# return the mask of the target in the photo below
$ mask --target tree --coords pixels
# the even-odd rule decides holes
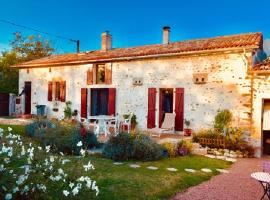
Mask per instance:
[[[54,48],[52,48],[50,43],[48,40],[44,39],[40,35],[34,36],[36,35],[32,35],[25,37],[20,33],[16,31],[14,40],[10,42],[11,48],[10,52],[2,52],[0,59],[0,92],[14,93],[17,94],[18,92],[18,70],[10,67],[12,65],[44,57],[51,55],[54,51]]]

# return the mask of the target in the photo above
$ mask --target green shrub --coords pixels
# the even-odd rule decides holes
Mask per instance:
[[[181,148],[185,148],[187,150],[187,154],[189,154],[192,150],[192,142],[190,141],[184,140],[182,140],[177,143],[178,154],[179,152],[180,147]]]
[[[145,161],[151,161],[161,159],[163,155],[164,148],[160,145],[153,141],[149,136],[141,134],[137,134],[133,142],[133,159]]]
[[[103,155],[106,157],[117,161],[128,160],[132,159],[133,147],[133,142],[134,138],[132,135],[125,133],[120,133],[115,137],[111,137],[107,143],[105,145],[103,151]]]
[[[216,129],[220,132],[223,133],[225,128],[228,128],[232,120],[232,113],[227,109],[223,109],[225,110],[218,110],[218,112],[216,116],[215,115],[214,128]]]
[[[147,161],[161,159],[163,154],[163,149],[161,145],[159,145],[152,140],[151,140],[149,136],[141,134],[134,134],[120,133],[115,137],[111,137],[107,143],[106,143],[103,151],[103,155],[108,158],[118,161],[129,160],[136,160]]]
[[[178,155],[176,145],[172,143],[167,142],[162,144],[163,146],[166,150],[168,154],[168,155],[170,158],[175,157]]]
[[[40,120],[36,121],[25,126],[25,132],[28,136],[33,137],[43,137],[46,131],[48,130],[55,129],[57,125],[48,120]]]

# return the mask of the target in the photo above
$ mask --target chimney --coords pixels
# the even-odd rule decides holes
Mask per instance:
[[[102,33],[101,38],[102,39],[101,48],[102,51],[106,51],[112,49],[112,37],[109,33],[109,31],[106,31]]]
[[[169,44],[170,36],[170,27],[168,26],[164,26],[163,29],[163,44]]]

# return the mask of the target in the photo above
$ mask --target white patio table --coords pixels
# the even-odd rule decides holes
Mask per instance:
[[[89,115],[88,120],[96,120],[97,122],[97,127],[94,132],[96,133],[94,134],[101,134],[99,133],[103,130],[105,134],[106,137],[108,134],[109,133],[110,134],[109,130],[107,129],[107,125],[109,121],[117,119],[116,118],[115,116],[105,115],[99,115],[97,116],[90,116]]]
[[[255,172],[251,174],[251,177],[258,181],[262,185],[264,192],[263,197],[262,195],[261,200],[263,199],[266,194],[269,200],[270,198],[270,185],[269,187],[270,181],[270,174],[265,172]]]

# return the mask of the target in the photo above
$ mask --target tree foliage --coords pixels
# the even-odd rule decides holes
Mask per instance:
[[[17,94],[18,92],[18,70],[10,67],[12,65],[40,58],[51,55],[54,51],[54,48],[52,48],[50,42],[39,35],[31,35],[27,37],[18,32],[14,34],[14,39],[10,42],[11,50],[6,52],[1,52],[0,59],[0,92],[14,93]]]

